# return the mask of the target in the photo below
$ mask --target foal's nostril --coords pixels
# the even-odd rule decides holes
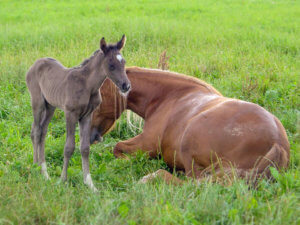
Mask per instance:
[[[125,93],[126,92],[130,89],[130,84],[124,83],[122,85],[122,89]]]

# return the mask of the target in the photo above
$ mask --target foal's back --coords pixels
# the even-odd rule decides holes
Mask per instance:
[[[32,66],[28,72],[26,78],[27,84],[32,96],[41,93],[44,99],[50,104],[56,107],[63,108],[64,102],[63,100],[66,94],[65,91],[67,83],[68,78],[70,77],[73,72],[73,68],[70,69],[65,67],[58,61],[52,58],[41,58],[36,61]]]
[[[27,82],[29,81],[28,79],[35,79],[39,81],[47,76],[47,79],[51,79],[58,78],[60,82],[60,80],[66,75],[66,73],[69,69],[63,66],[60,62],[55,59],[51,58],[40,58],[32,65],[27,74]]]

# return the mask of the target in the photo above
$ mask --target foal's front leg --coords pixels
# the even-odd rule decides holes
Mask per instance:
[[[80,130],[80,149],[82,157],[82,167],[83,171],[84,183],[90,187],[93,191],[97,191],[96,187],[94,185],[90,174],[89,167],[89,162],[90,142],[90,134],[91,124],[90,126],[91,120],[91,115],[88,115],[80,120],[79,122]]]
[[[67,135],[66,141],[64,149],[64,163],[62,172],[61,177],[61,179],[63,182],[67,180],[67,172],[69,161],[74,151],[75,147],[75,133],[76,125],[78,121],[78,116],[71,112],[65,112],[66,121],[66,125]]]

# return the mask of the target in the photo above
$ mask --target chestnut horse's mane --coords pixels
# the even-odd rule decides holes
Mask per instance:
[[[222,96],[222,94],[209,84],[204,81],[191,76],[185,75],[180,73],[169,71],[157,69],[153,69],[137,67],[127,67],[126,69],[127,73],[133,72],[153,74],[157,74],[157,72],[163,73],[164,75],[164,76],[172,78],[182,78],[183,80],[193,82],[191,83],[196,84],[204,87],[208,89],[212,92],[221,96]]]

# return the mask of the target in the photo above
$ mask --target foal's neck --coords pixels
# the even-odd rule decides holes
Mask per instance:
[[[83,66],[81,70],[83,74],[87,76],[87,87],[85,87],[93,93],[98,93],[99,89],[106,78],[107,77],[103,70],[102,65],[104,57],[104,54],[100,51],[98,51],[95,55],[91,57],[87,63]]]

